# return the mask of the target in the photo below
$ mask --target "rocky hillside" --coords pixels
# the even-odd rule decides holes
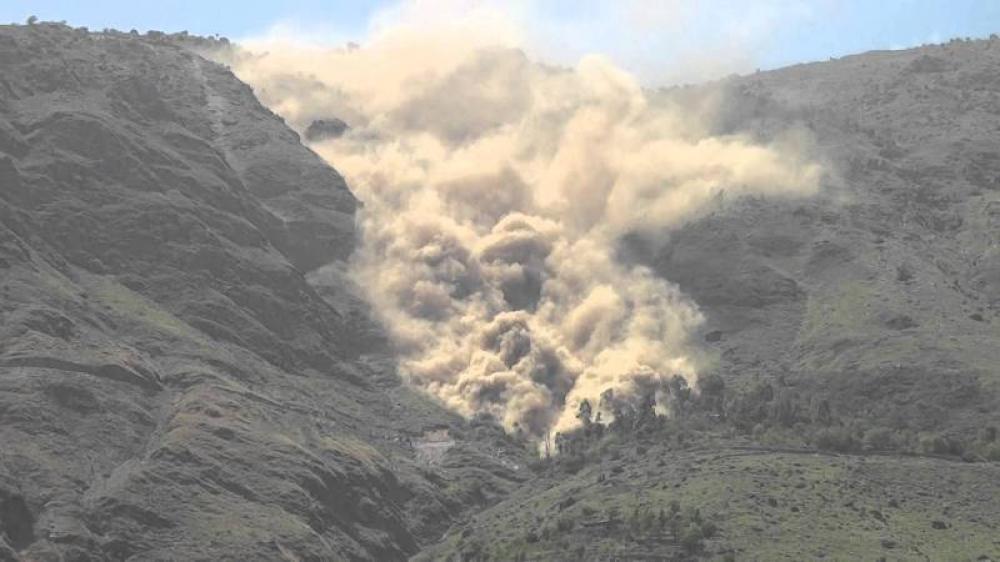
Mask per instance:
[[[226,69],[197,56],[162,34],[93,33],[56,24],[0,27],[0,560],[402,560],[436,538],[466,509],[485,504],[521,480],[523,460],[492,427],[469,425],[399,384],[383,335],[341,277],[339,263],[353,251],[355,200],[343,181]],[[432,430],[449,436],[446,446],[433,456],[421,455],[421,439]]]
[[[448,536],[421,559],[556,560],[1000,560],[999,450],[995,432],[1000,423],[1000,80],[1000,40],[960,41],[903,51],[876,52],[659,92],[660,99],[686,100],[721,91],[724,95],[715,131],[771,140],[791,128],[804,131],[829,172],[822,195],[812,199],[723,201],[720,208],[651,244],[635,239],[624,244],[622,255],[650,265],[693,297],[707,317],[703,344],[716,352],[715,372],[725,384],[726,399],[670,422],[637,420],[620,429],[571,436],[569,454],[548,464],[537,479]]]
[[[997,421],[1000,400],[1000,238],[1000,40],[960,41],[903,51],[875,52],[738,78],[723,84],[728,94],[718,129],[768,138],[790,126],[806,129],[817,142],[813,151],[832,172],[823,197],[801,202],[753,201],[732,205],[673,234],[667,246],[650,260],[664,276],[676,282],[699,303],[708,318],[707,343],[718,351],[720,370],[733,382],[763,377],[829,397],[835,409],[886,427],[966,433]]]
[[[715,352],[712,392],[673,394],[675,418],[637,411],[614,426],[564,436],[560,458],[542,463],[486,419],[462,420],[399,382],[386,337],[342,273],[353,248],[356,201],[342,180],[225,68],[198,56],[204,40],[158,34],[95,33],[54,24],[0,27],[0,561],[199,560],[606,560],[998,559],[1000,363],[1000,53],[1000,41],[979,41],[863,55],[660,92],[662,97],[700,96],[704,88],[725,92],[716,130],[770,139],[790,128],[804,129],[830,173],[820,198],[731,202],[653,243],[623,243],[622,259],[642,260],[691,295],[707,316],[703,345]]]
[[[595,450],[582,467],[561,462],[501,503],[477,515],[417,558],[420,562],[474,560],[513,561],[692,561],[910,560],[955,561],[996,560],[1000,549],[997,498],[999,469],[995,463],[964,464],[943,459],[831,454],[753,446],[736,446],[724,440],[684,449],[664,445],[663,434],[626,446],[608,439],[601,445],[617,453],[601,455]]]

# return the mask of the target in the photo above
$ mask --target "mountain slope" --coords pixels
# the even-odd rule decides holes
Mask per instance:
[[[475,517],[447,537],[445,541],[422,552],[415,560],[522,560],[543,561],[598,560],[881,560],[993,560],[999,551],[996,501],[998,469],[996,464],[968,464],[940,459],[841,455],[722,443],[682,450],[663,445],[662,438],[643,442],[636,447],[611,446],[620,453],[589,460],[579,472],[563,464]]]
[[[422,560],[803,560],[807,559],[992,560],[1000,558],[996,427],[1000,424],[1000,328],[997,257],[1000,238],[1000,140],[1000,41],[961,41],[903,51],[870,53],[656,93],[659,100],[681,101],[723,93],[714,132],[746,134],[767,141],[792,128],[804,129],[829,173],[821,195],[812,199],[723,201],[717,210],[655,241],[627,240],[622,255],[649,265],[692,297],[705,315],[704,345],[716,353],[714,370],[726,384],[726,407],[645,425],[569,437],[580,444],[547,465],[540,476],[422,553]],[[987,443],[989,457],[963,449],[963,444]]]
[[[472,427],[399,384],[384,337],[338,272],[353,248],[355,200],[341,178],[223,67],[203,60],[162,34],[94,33],[53,24],[0,28],[0,445],[0,560],[333,560],[403,560],[469,508],[488,501],[521,479],[511,460],[496,458],[505,438],[488,427]],[[450,429],[455,443],[436,467],[427,465],[413,445],[426,431]]]
[[[1000,128],[1000,46],[989,40],[865,55],[736,78],[720,84],[659,92],[660,96],[690,96],[721,88],[725,95],[716,129],[769,139],[792,126],[808,129],[832,174],[821,198],[732,202],[644,247],[640,239],[622,255],[646,262],[693,297],[706,315],[705,346],[717,350],[716,370],[731,394],[719,410],[697,397],[688,418],[637,417],[635,426],[590,432],[574,452],[526,470],[528,451],[484,419],[464,421],[399,383],[387,338],[352,291],[342,261],[353,251],[355,200],[339,177],[227,70],[194,54],[203,40],[158,34],[91,33],[58,24],[0,28],[0,560],[214,560],[591,559],[997,558],[997,462],[962,463],[952,443],[980,442],[967,460],[984,461],[979,451],[996,451],[996,435],[980,429],[998,424],[1000,269],[997,250],[1000,164],[994,132]],[[791,395],[823,413],[793,411],[787,423],[774,422]],[[768,389],[757,419],[738,406],[757,389]],[[846,440],[819,449],[809,434],[823,417],[818,435]]]
[[[739,131],[766,138],[791,125],[807,129],[816,140],[815,153],[827,161],[832,175],[823,197],[808,201],[735,203],[675,233],[652,262],[664,276],[676,282],[697,301],[708,318],[722,372],[736,382],[757,377],[782,380],[830,398],[836,410],[890,427],[968,433],[997,421],[1000,392],[1000,304],[998,259],[1000,191],[997,131],[1000,126],[1000,41],[959,41],[904,51],[876,52],[741,77],[724,84],[728,96],[718,125],[721,131]]]

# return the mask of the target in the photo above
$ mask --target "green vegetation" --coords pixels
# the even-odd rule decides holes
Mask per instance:
[[[119,283],[101,276],[89,276],[87,288],[96,302],[103,305],[121,317],[139,321],[156,331],[207,346],[211,346],[212,342],[206,339],[204,335],[166,310],[160,305],[142,296]]]
[[[684,447],[655,433],[622,435],[606,432],[589,452],[599,455],[567,470],[580,461],[558,456],[540,464],[538,475],[510,498],[481,513],[417,560],[607,560],[611,559],[716,560],[907,559],[970,560],[993,555],[1000,546],[996,514],[997,465],[931,457],[835,454],[752,445],[736,437],[702,435],[702,441],[691,438]]]
[[[933,455],[960,458],[969,462],[1000,461],[1000,446],[996,426],[988,426],[972,436],[915,431],[904,427],[872,426],[871,421],[839,415],[826,399],[809,395],[791,387],[759,381],[739,391],[728,391],[722,376],[710,374],[700,378],[698,393],[693,392],[682,377],[675,377],[658,391],[667,398],[671,416],[656,415],[653,389],[638,400],[621,400],[608,393],[602,396],[600,410],[611,413],[613,421],[606,426],[591,419],[592,406],[585,400],[580,406],[581,427],[573,432],[555,435],[556,463],[565,472],[576,473],[586,462],[597,460],[625,443],[638,438],[649,439],[679,448],[688,448],[723,438],[748,440],[759,446],[804,449],[841,453]]]
[[[583,401],[578,409],[579,429],[552,437],[554,454],[531,465],[536,477],[512,496],[448,535],[444,542],[425,553],[426,560],[592,560],[657,558],[667,560],[795,560],[842,556],[852,559],[971,559],[996,550],[995,505],[976,488],[995,489],[998,429],[988,426],[974,435],[959,436],[877,426],[839,413],[828,402],[777,382],[758,381],[732,391],[718,375],[707,375],[692,390],[679,376],[655,391],[671,415],[657,415],[652,394],[629,400],[606,392],[597,405]],[[942,473],[950,475],[942,486]]]

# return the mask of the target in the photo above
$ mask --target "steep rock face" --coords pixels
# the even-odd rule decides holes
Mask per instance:
[[[825,161],[830,174],[822,196],[809,200],[726,203],[716,212],[677,231],[652,262],[665,277],[675,281],[703,307],[722,368],[736,382],[759,376],[805,387],[830,398],[840,412],[892,427],[973,434],[982,424],[993,422],[1000,399],[1000,326],[997,258],[1000,161],[996,132],[1000,124],[1000,41],[955,42],[905,51],[875,52],[736,78],[723,84],[727,96],[718,132],[741,132],[765,140],[790,127],[806,128],[817,142],[812,152]]]
[[[58,25],[0,27],[0,560],[262,560],[402,560],[440,533],[469,505],[490,500],[520,478],[517,467],[481,451],[480,440],[459,438],[444,466],[423,466],[409,443],[428,429],[450,428],[458,435],[464,423],[398,383],[383,334],[337,272],[353,248],[355,201],[341,177],[310,151],[224,67],[208,62],[165,37],[88,32]],[[478,474],[477,496],[447,483],[466,473]]]

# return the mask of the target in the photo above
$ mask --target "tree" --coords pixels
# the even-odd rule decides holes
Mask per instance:
[[[793,395],[786,391],[782,391],[772,403],[771,412],[772,419],[779,424],[785,427],[790,427],[794,424],[798,417],[798,406]]]
[[[612,388],[610,388],[601,393],[599,405],[600,409],[611,413],[612,419],[609,428],[615,432],[619,431],[625,427],[625,421],[626,413],[620,401],[616,399]]]
[[[829,426],[832,422],[832,411],[829,403],[826,399],[822,399],[817,403],[814,421],[824,426]]]
[[[656,414],[655,409],[656,403],[655,390],[651,388],[647,388],[642,394],[635,421],[634,421],[636,428],[649,428],[654,427],[656,420]]]
[[[590,426],[592,422],[592,408],[589,400],[585,399],[580,402],[577,415],[576,417],[581,421],[585,428]]]
[[[722,376],[717,373],[711,373],[700,376],[697,382],[699,390],[702,395],[716,396],[723,395],[725,388],[725,382]]]
[[[616,403],[613,389],[609,388],[600,393],[599,406],[600,410],[612,412],[616,407]]]
[[[734,397],[728,407],[729,417],[738,428],[744,431],[749,431],[757,425],[765,422],[770,413],[770,404],[774,397],[774,389],[768,382],[757,382],[751,389]]]
[[[686,414],[687,406],[691,396],[691,391],[686,379],[679,375],[674,375],[667,383],[667,389],[671,398],[674,412],[677,417],[682,417]]]
[[[725,382],[722,376],[717,373],[710,373],[699,377],[697,382],[701,397],[706,409],[717,414],[723,414],[725,398]]]
[[[27,18],[27,24],[30,25],[35,25],[38,21],[38,20],[37,16],[33,15],[32,15]]]
[[[760,402],[767,403],[771,402],[775,396],[774,390],[771,384],[767,382],[762,382],[757,385],[755,392]]]

